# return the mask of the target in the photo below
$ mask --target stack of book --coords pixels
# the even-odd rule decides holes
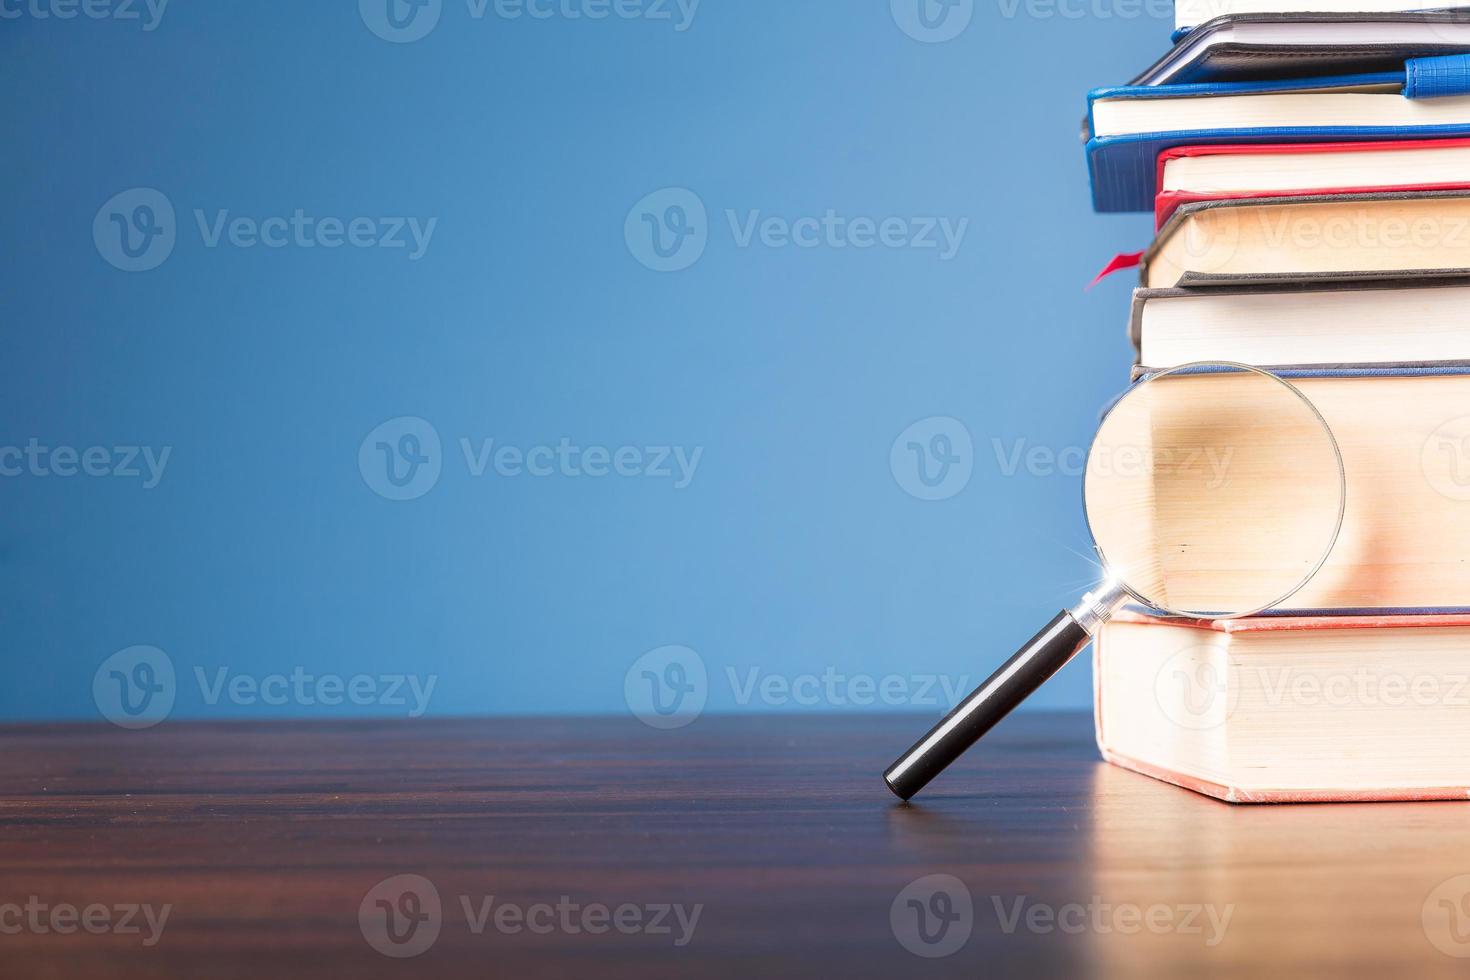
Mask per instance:
[[[1321,12],[1342,4],[1302,0],[1178,0],[1174,48],[1130,84],[1091,92],[1086,137],[1095,208],[1104,212],[1153,212],[1158,231],[1148,250],[1114,263],[1140,266],[1128,329],[1138,354],[1134,379],[1197,360],[1256,364],[1290,380],[1317,406],[1338,440],[1348,481],[1343,531],[1326,563],[1286,609],[1236,621],[1183,621],[1130,611],[1103,628],[1094,652],[1098,746],[1109,761],[1232,802],[1437,799],[1470,797],[1470,174],[1470,7],[1417,13],[1401,0],[1354,0],[1364,13]]]

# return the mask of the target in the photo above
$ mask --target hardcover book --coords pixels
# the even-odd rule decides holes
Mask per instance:
[[[1332,7],[1321,12],[1249,12],[1224,0],[1202,0],[1192,6],[1211,17],[1178,38],[1178,44],[1129,84],[1152,85],[1214,81],[1288,78],[1309,75],[1336,75],[1400,70],[1408,59],[1443,55],[1470,50],[1470,11],[1408,11],[1388,9],[1371,13],[1362,0],[1353,3],[1361,12],[1344,13]]]
[[[1309,582],[1286,602],[1292,611],[1319,613],[1347,609],[1388,609],[1462,606],[1470,594],[1470,368],[1391,366],[1282,372],[1318,410],[1331,429],[1339,448],[1348,491],[1336,545]],[[1215,494],[1254,474],[1240,470],[1228,442],[1168,461],[1174,473],[1148,511],[1140,516],[1140,533],[1157,542],[1188,542],[1154,556],[1159,566],[1170,570],[1170,601],[1175,608],[1220,609],[1247,608],[1231,591],[1235,530],[1253,520],[1252,512],[1224,513]],[[1268,407],[1236,397],[1244,380],[1224,373],[1176,376],[1152,399],[1152,431],[1142,433],[1138,453],[1162,454],[1180,443],[1177,428],[1198,417],[1199,403],[1230,409],[1230,432],[1249,433],[1254,444],[1240,452],[1243,460],[1277,442],[1284,460],[1298,454],[1311,434],[1299,430],[1299,419],[1282,419]],[[1284,553],[1309,550],[1295,547],[1290,535],[1315,536],[1312,528],[1277,528]],[[1312,493],[1314,473],[1305,469],[1297,493]],[[1203,509],[1219,518],[1203,528],[1193,516]],[[1255,594],[1252,581],[1240,582],[1241,595]]]
[[[1272,369],[1313,368],[1328,370],[1350,366],[1380,366],[1386,371],[1405,363],[1421,367],[1470,365],[1470,277],[1442,279],[1410,279],[1381,282],[1321,282],[1274,289],[1243,287],[1140,289],[1134,292],[1129,334],[1140,362],[1159,370],[1197,361],[1236,361]]]
[[[1141,258],[1141,284],[1150,288],[1223,284],[1390,279],[1412,276],[1451,276],[1470,270],[1470,193],[1458,191],[1233,199],[1197,202],[1179,207]]]
[[[1465,5],[1427,2],[1423,0],[1318,0],[1175,0],[1175,31],[1190,31],[1221,17],[1270,15],[1288,17],[1299,17],[1305,15],[1341,15],[1346,10],[1363,14],[1403,13],[1428,10],[1464,11]]]
[[[1470,799],[1470,667],[1470,613],[1453,611],[1434,614],[1356,615],[1302,618],[1260,617],[1229,621],[1162,620],[1125,612],[1103,628],[1094,647],[1095,719],[1098,748],[1108,762],[1232,803],[1279,803]]]
[[[1447,139],[1439,140],[1311,144],[1250,144],[1178,147],[1164,152],[1159,158],[1158,191],[1155,203],[1156,224],[1159,228],[1184,204],[1215,200],[1269,197],[1301,197],[1413,191],[1448,190],[1470,191],[1470,140]]]
[[[1322,143],[1377,140],[1395,141],[1470,137],[1470,55],[1411,60],[1398,72],[1281,81],[1129,86],[1095,89],[1090,95],[1084,135],[1096,211],[1151,211],[1155,204],[1159,156],[1172,148],[1195,145]]]

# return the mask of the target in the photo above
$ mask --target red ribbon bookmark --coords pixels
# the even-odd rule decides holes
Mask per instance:
[[[1141,263],[1144,252],[1140,251],[1135,253],[1122,253],[1115,255],[1085,289],[1090,290],[1107,277],[1119,270],[1138,267]]]

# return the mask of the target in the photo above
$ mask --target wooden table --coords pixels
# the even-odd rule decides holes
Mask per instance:
[[[425,721],[409,723],[173,724],[135,733],[90,725],[3,729],[4,832],[0,837],[0,973],[7,977],[462,976],[484,977],[913,976],[1179,976],[1195,967],[1226,976],[1453,976],[1469,967],[1470,913],[1469,803],[1233,808],[1098,762],[1085,715],[1029,715],[1013,718],[914,805],[899,805],[884,789],[878,773],[926,724],[919,717],[705,717],[682,731],[654,731],[631,719]]]

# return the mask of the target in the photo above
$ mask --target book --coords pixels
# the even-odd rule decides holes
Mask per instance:
[[[1095,210],[1106,212],[1154,210],[1159,155],[1179,146],[1440,139],[1470,137],[1470,55],[1410,60],[1400,72],[1280,81],[1106,87],[1090,92],[1084,132]]]
[[[1229,198],[1355,194],[1396,191],[1470,190],[1470,139],[1312,144],[1253,144],[1177,147],[1166,151],[1159,157],[1158,188],[1155,204],[1156,223],[1160,228],[1181,204]]]
[[[1438,280],[1398,280],[1381,283],[1320,283],[1292,288],[1141,289],[1134,292],[1129,335],[1142,363],[1161,369],[1199,361],[1236,361],[1273,369],[1356,365],[1431,364],[1470,364],[1470,278]]]
[[[1470,193],[1443,192],[1337,195],[1204,201],[1179,206],[1140,260],[1142,284],[1151,288],[1194,285],[1289,282],[1328,278],[1363,280],[1463,273],[1470,268]]]
[[[1356,13],[1397,13],[1430,9],[1451,9],[1458,5],[1414,0],[1342,0],[1175,0],[1175,31],[1188,31],[1221,17],[1237,15],[1294,15],[1319,13],[1334,14],[1348,9]]]
[[[1101,629],[1094,646],[1095,721],[1098,749],[1108,762],[1232,803],[1279,803],[1470,799],[1470,667],[1470,614],[1457,610],[1430,615],[1339,616],[1310,618],[1258,617],[1229,621],[1162,620],[1126,611]]]
[[[1129,84],[1140,85],[1321,76],[1400,70],[1408,59],[1462,52],[1470,48],[1470,11],[1403,12],[1395,11],[1343,13],[1335,9],[1319,13],[1232,13],[1208,20],[1181,36],[1175,46]]]
[[[1336,439],[1347,489],[1340,531],[1324,562],[1282,610],[1310,615],[1349,609],[1375,610],[1462,606],[1470,596],[1470,411],[1470,367],[1405,366],[1280,371],[1316,408]],[[1168,576],[1168,603],[1176,609],[1249,609],[1261,590],[1249,576],[1237,583],[1232,576],[1242,528],[1255,530],[1251,493],[1238,493],[1234,480],[1282,479],[1282,492],[1319,495],[1321,511],[1296,508],[1303,516],[1336,515],[1338,474],[1315,465],[1263,476],[1251,467],[1279,443],[1281,460],[1303,460],[1316,435],[1299,430],[1299,418],[1282,419],[1274,406],[1249,397],[1256,390],[1247,375],[1194,374],[1172,377],[1149,402],[1156,419],[1147,451],[1154,458],[1177,457],[1180,467],[1139,522],[1139,532],[1160,549],[1152,561]],[[1182,451],[1191,429],[1175,423],[1199,417],[1200,404],[1231,412],[1222,444],[1203,453]],[[1283,554],[1320,555],[1320,529],[1303,524],[1273,528]],[[1250,441],[1234,454],[1228,442],[1248,432]],[[1156,369],[1145,365],[1134,372],[1145,378]],[[1134,555],[1137,568],[1150,564]]]
[[[1149,468],[1114,501],[1128,519],[1121,534],[1098,542],[1108,561],[1154,602],[1184,610],[1257,609],[1266,562],[1277,562],[1291,587],[1311,576],[1276,609],[1234,620],[1169,618],[1135,606],[1100,628],[1094,649],[1097,743],[1109,762],[1233,803],[1470,798],[1470,559],[1470,228],[1470,8],[1426,13],[1394,0],[1362,0],[1351,13],[1325,0],[1179,0],[1177,46],[1128,85],[1090,92],[1083,133],[1096,211],[1154,211],[1157,234],[1147,252],[1115,258],[1109,267],[1141,266],[1130,320],[1135,382],[1193,362],[1227,360],[1263,366],[1291,381],[1331,429],[1338,453],[1323,445],[1318,419],[1298,403],[1269,405],[1246,373],[1199,366],[1151,387],[1147,407],[1099,464],[1123,470],[1125,449]],[[1265,562],[1242,557],[1242,540],[1260,541]]]
[[[1392,130],[1396,128],[1465,125],[1470,119],[1470,98],[1416,100],[1404,94],[1402,80],[1393,75],[1363,75],[1329,84],[1316,80],[1291,88],[1275,82],[1270,89],[1253,89],[1247,85],[1128,87],[1101,90],[1092,103],[1092,133],[1099,138],[1194,130],[1204,131],[1327,127]]]

